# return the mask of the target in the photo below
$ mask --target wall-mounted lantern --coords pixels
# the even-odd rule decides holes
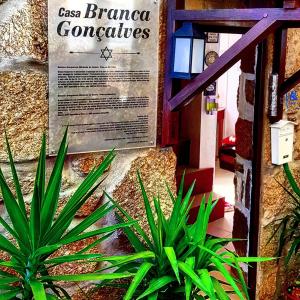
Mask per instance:
[[[199,25],[188,22],[184,22],[182,27],[177,30],[174,35],[173,59],[172,74],[171,73],[172,78],[190,79],[194,77],[194,75],[198,74],[202,72],[204,67],[205,41],[207,35],[199,29]]]

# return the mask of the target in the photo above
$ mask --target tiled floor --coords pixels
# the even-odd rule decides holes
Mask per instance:
[[[208,231],[208,233],[214,236],[224,238],[231,238],[232,236],[233,222],[233,216],[234,212],[226,212],[224,218],[217,220],[209,224]],[[235,251],[232,243],[230,243],[226,248],[231,251]]]
[[[218,166],[218,161],[216,164],[215,176],[214,185],[213,191],[225,197],[225,201],[233,205],[234,205],[235,201],[234,179],[234,173],[220,168]]]

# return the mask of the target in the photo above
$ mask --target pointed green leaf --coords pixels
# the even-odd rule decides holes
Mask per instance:
[[[243,294],[242,294],[235,281],[231,274],[230,274],[220,261],[216,257],[212,257],[211,260],[215,265],[219,271],[224,277],[226,280],[230,285],[238,296],[243,300],[245,298]]]
[[[150,203],[143,184],[140,174],[138,172],[138,179],[142,193],[147,218],[148,222],[151,232],[154,244],[157,246],[155,247],[159,247],[159,240],[158,231],[156,227],[154,218]]]
[[[117,279],[128,278],[134,276],[134,274],[115,273],[109,274],[102,274],[93,273],[89,274],[73,275],[68,275],[48,276],[42,276],[40,279],[43,281],[50,281],[48,280],[55,281],[78,282],[87,281],[113,280]]]
[[[13,227],[24,244],[29,248],[30,248],[29,242],[29,229],[27,220],[21,210],[6,182],[2,172],[0,168],[0,185],[5,206]]]
[[[32,280],[31,279],[30,284],[33,294],[35,300],[47,300],[47,299],[44,287],[42,283],[36,280]]]
[[[173,248],[171,247],[164,247],[164,250],[170,263],[172,268],[179,283],[179,284],[181,283],[180,280],[178,265],[176,254]]]
[[[62,140],[60,146],[54,166],[51,174],[42,204],[41,218],[42,230],[43,234],[50,229],[57,209],[62,178],[62,172],[66,155],[68,150],[67,141],[67,135],[68,127],[65,132]]]
[[[41,224],[41,219],[40,221],[41,213],[41,209],[44,196],[45,187],[46,167],[46,139],[45,134],[43,136],[38,165],[36,175],[33,194],[31,205],[30,218],[30,230],[32,246],[34,250],[38,247],[40,242]]]
[[[217,300],[214,290],[214,288],[213,284],[212,279],[207,269],[200,269],[199,271],[198,269],[198,273],[200,277],[200,278],[203,283],[207,288],[209,291],[209,293],[207,294],[211,300]]]
[[[161,289],[173,282],[177,280],[176,279],[175,277],[167,276],[163,276],[163,277],[155,279],[153,279],[148,289],[137,298],[137,300],[141,299],[159,291]]]
[[[220,300],[230,300],[230,299],[226,292],[218,280],[214,278],[212,278],[212,280],[216,294],[217,294]]]
[[[190,300],[191,295],[192,291],[192,281],[190,277],[189,276],[185,276],[185,292],[186,300]],[[186,259],[186,264],[193,269],[194,269],[195,265],[195,257],[190,257]]]
[[[20,182],[18,178],[17,172],[15,166],[12,154],[8,139],[6,131],[5,132],[5,137],[7,150],[9,157],[10,166],[14,183],[15,188],[18,201],[20,209],[23,214],[25,218],[27,218],[25,204],[23,196],[21,189]]]
[[[137,222],[133,227],[137,232],[143,239],[148,246],[149,246],[150,250],[153,250],[153,246],[150,240],[145,232]],[[122,207],[105,192],[104,193],[105,195],[114,205],[127,219],[129,221],[134,221],[134,220]]]
[[[132,299],[133,296],[136,291],[136,290],[149,271],[153,266],[153,264],[145,262],[145,263],[142,264],[139,269],[132,281],[129,287],[125,296],[124,295],[124,300],[128,300]]]
[[[199,277],[189,265],[183,262],[179,261],[178,264],[179,269],[188,276],[189,276],[192,281],[200,290],[205,292],[207,294],[209,293],[206,287],[200,279]]]

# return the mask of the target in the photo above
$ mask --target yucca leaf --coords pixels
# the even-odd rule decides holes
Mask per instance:
[[[29,239],[29,228],[27,220],[21,210],[6,182],[3,175],[1,168],[0,169],[0,185],[2,193],[4,204],[10,219],[12,223],[13,228],[14,228],[18,235],[20,240],[29,248],[30,248]]]
[[[153,264],[145,262],[140,267],[138,271],[134,277],[124,297],[124,300],[128,300],[132,299],[133,295],[135,294],[136,290],[149,271],[153,266]]]
[[[149,247],[149,248],[153,250],[153,245],[145,232],[141,227],[138,222],[134,225],[133,226],[134,228],[137,232],[143,239],[145,242]],[[119,204],[105,192],[104,193],[105,195],[114,205],[127,219],[129,221],[134,221],[134,220]]]
[[[91,231],[78,236],[68,238],[64,239],[61,239],[58,244],[56,244],[39,248],[35,253],[35,257],[37,257],[50,254],[54,252],[64,245],[90,238],[95,236],[100,235],[107,233],[110,233],[118,229],[133,225],[136,222],[133,222],[129,223],[124,223],[118,224],[111,226],[104,227],[97,230]]]
[[[109,166],[115,157],[115,152],[111,151],[104,159],[100,166],[95,169],[95,171],[91,172],[80,185],[79,187],[71,198],[65,206],[60,215],[58,218],[58,220],[73,208],[77,204],[78,200],[84,197],[88,191],[90,191],[99,178],[105,171]]]
[[[189,265],[183,262],[179,261],[178,264],[179,269],[189,277],[192,281],[200,290],[205,292],[207,294],[209,293],[206,287],[203,283],[199,277]]]
[[[212,278],[212,280],[216,294],[217,294],[219,299],[222,300],[230,300],[230,299],[226,292],[218,280],[214,278]]]
[[[29,254],[29,250],[23,242],[22,239],[20,239],[18,235],[13,228],[11,228],[5,220],[1,217],[0,218],[0,223],[3,227],[11,236],[15,238],[15,240],[18,244],[22,252],[23,253],[27,255]]]
[[[148,289],[137,298],[137,300],[141,299],[159,291],[161,289],[173,282],[176,281],[176,278],[171,276],[164,276],[160,278],[156,278],[152,280]]]
[[[206,252],[210,254],[210,258],[208,259],[211,259],[211,257],[215,257],[219,259],[218,260],[234,268],[235,268],[235,265],[231,263],[231,260],[225,258],[220,255],[214,251],[212,251],[209,249],[203,246],[197,246],[201,249]],[[227,252],[226,252],[224,253],[229,253]]]
[[[5,136],[7,151],[8,153],[10,166],[13,179],[16,193],[20,209],[26,219],[27,219],[25,204],[23,196],[21,189],[20,183],[15,166],[15,164],[13,158],[6,131],[5,132]]]
[[[244,276],[244,275],[241,268],[240,267],[239,263],[238,258],[233,255],[233,257],[235,261],[236,268],[242,288],[243,288],[243,291],[247,299],[248,300],[250,300],[250,298],[248,294],[248,288],[245,281]]]
[[[30,280],[30,286],[32,290],[33,294],[35,300],[47,300],[46,293],[43,284],[37,280]]]
[[[232,276],[218,259],[214,257],[212,257],[211,260],[217,268],[222,275],[223,275],[225,279],[230,285],[238,296],[239,296],[239,298],[243,300],[244,298],[244,297],[240,290],[235,282],[234,278]]]
[[[156,227],[154,218],[150,203],[145,190],[140,174],[138,172],[138,179],[142,193],[142,197],[144,202],[145,209],[148,222],[152,236],[154,244],[158,250],[159,246],[159,240],[158,231]]]
[[[200,278],[203,283],[207,288],[209,292],[207,295],[208,295],[211,300],[217,300],[214,290],[214,288],[213,284],[212,279],[207,269],[200,269],[199,271],[198,269],[198,273],[200,277]]]
[[[89,191],[82,199],[78,199],[78,202],[75,207],[74,207],[69,211],[64,214],[65,215],[60,214],[60,219],[57,219],[49,231],[44,238],[44,243],[46,242],[49,244],[57,242],[62,236],[68,228],[73,220],[76,213],[80,207],[82,207],[85,202],[93,195],[97,188],[98,188],[99,184],[98,184]]]
[[[39,280],[46,281],[50,281],[48,280],[55,281],[78,282],[87,281],[110,280],[126,278],[133,277],[134,275],[135,274],[118,273],[104,274],[90,273],[88,274],[72,275],[68,275],[48,276],[42,276]]]
[[[88,175],[79,187],[72,196],[49,231],[48,232],[44,240],[49,243],[54,243],[61,237],[64,232],[70,225],[75,215],[78,210],[91,196],[95,191],[97,189],[97,185],[94,187],[99,178],[104,172],[114,159],[115,155],[114,151],[111,151],[105,158],[101,165]]]
[[[22,253],[9,241],[1,234],[0,235],[0,249],[6,252],[12,256],[22,261],[22,260],[24,257]]]
[[[191,295],[192,291],[192,281],[190,277],[189,276],[185,276],[185,292],[186,300],[190,300]],[[195,265],[195,257],[189,257],[188,259],[187,257],[186,263],[190,268],[194,269]]]
[[[68,150],[67,141],[67,133],[68,129],[66,129],[61,143],[53,169],[51,174],[42,204],[41,216],[42,230],[43,234],[48,231],[51,227],[57,209],[62,178],[62,172],[66,155]]]
[[[299,196],[300,196],[300,189],[297,184],[292,174],[288,164],[287,163],[283,165],[285,173],[292,188],[295,193]]]
[[[6,293],[0,294],[0,300],[8,300],[13,299],[20,293],[20,289],[19,291],[15,290],[17,291],[11,291]]]
[[[296,237],[292,244],[288,252],[288,254],[285,259],[285,264],[287,265],[289,262],[294,252],[296,253],[299,248],[300,242],[300,237],[297,238]]]
[[[174,232],[176,228],[176,224],[177,224],[180,212],[180,209],[182,201],[184,185],[184,180],[185,172],[182,177],[181,182],[179,188],[178,195],[175,201],[175,203],[173,207],[172,213],[169,220],[170,232]],[[168,242],[167,244],[169,244]]]
[[[169,185],[166,183],[167,189],[169,196],[172,201],[173,205],[175,205],[176,200],[171,190]]]
[[[187,222],[187,217],[189,213],[191,207],[193,203],[190,200],[191,195],[193,191],[195,182],[194,182],[192,186],[189,189],[183,201],[181,201],[182,199],[182,193],[181,196],[177,198],[169,224],[170,229],[167,235],[166,241],[166,245],[169,246],[175,246],[174,243],[176,240],[180,231],[182,230],[184,226]],[[177,204],[179,203],[180,205]]]
[[[9,277],[0,277],[0,285],[3,285],[15,283],[20,281],[20,279],[16,277],[12,276],[7,276]]]
[[[78,235],[87,229],[92,225],[112,211],[114,207],[112,206],[108,207],[109,203],[106,203],[97,209],[90,215],[84,219],[81,223],[76,226],[65,235],[64,238],[66,238]]]
[[[235,261],[235,260],[239,263],[259,263],[266,262],[270,261],[275,260],[278,258],[274,258],[270,257],[271,258],[263,257],[235,257],[232,259],[230,259],[230,257],[226,259],[228,260]]]
[[[107,239],[114,233],[112,232],[110,233],[109,233],[103,236],[90,244],[81,250],[76,253],[77,254],[82,254],[86,253],[86,252],[100,244]]]
[[[176,254],[173,248],[171,247],[164,247],[164,250],[170,263],[176,277],[180,285],[180,282],[181,284],[179,273],[178,264]]]
[[[61,247],[64,245],[62,244],[54,244],[56,245],[52,245],[44,246],[40,248],[35,251],[34,256],[36,258],[41,257],[39,256],[49,255],[56,251]]]
[[[205,205],[206,199],[204,195],[201,200],[199,210],[197,216],[196,222],[192,225],[191,234],[192,239],[196,241],[194,242],[198,242],[202,240],[204,227],[204,221],[205,209]]]
[[[90,260],[95,260],[100,258],[104,255],[98,254],[79,254],[75,255],[71,255],[61,256],[56,258],[50,259],[44,261],[43,264],[47,265],[52,264],[56,265],[65,263],[69,262],[73,262],[83,260],[88,262]]]
[[[43,136],[38,165],[36,175],[33,194],[31,205],[30,218],[30,230],[31,240],[32,246],[34,250],[39,246],[41,230],[41,222],[40,215],[41,211],[42,203],[44,196],[45,188],[46,166],[46,139],[45,134]]]
[[[190,204],[191,200],[192,193],[193,193],[196,182],[195,180],[189,188],[188,191],[185,196],[180,207],[180,216],[185,215],[189,212],[188,208]]]
[[[159,197],[157,198],[153,197],[154,205],[157,216],[161,223],[163,227],[163,230],[165,233],[169,231],[168,223],[166,218],[163,212],[161,207],[161,203]]]
[[[123,230],[131,245],[132,245],[136,252],[143,251],[147,250],[146,249],[145,245],[141,242],[139,238],[136,234],[130,227],[125,227],[127,228],[123,228]],[[116,214],[119,222],[123,222],[124,224],[124,221],[120,215]],[[154,246],[150,246],[152,247],[149,247],[152,251],[153,247]],[[133,227],[136,228],[136,226],[134,226],[138,224],[134,224]],[[131,220],[133,220],[132,218]],[[138,226],[139,228],[139,225]]]
[[[116,256],[102,257],[99,261],[117,262],[121,264],[131,262],[137,260],[143,259],[144,260],[155,258],[155,253],[154,253],[150,251],[143,251],[145,252],[140,252],[135,254],[127,255],[120,255]]]
[[[105,227],[100,228],[100,229],[84,233],[78,236],[73,237],[65,239],[62,239],[60,242],[61,245],[64,245],[82,240],[93,237],[99,235],[114,231],[118,229],[122,229],[122,228],[131,226],[136,223],[134,222],[130,222],[126,223],[123,223]]]

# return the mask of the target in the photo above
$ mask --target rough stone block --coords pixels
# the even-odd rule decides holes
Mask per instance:
[[[6,149],[3,135],[4,129],[6,129],[15,160],[22,161],[34,160],[38,157],[42,134],[47,127],[48,121],[47,81],[47,77],[44,73],[30,71],[28,72],[6,72],[0,72],[0,130],[1,134],[0,147],[0,160],[7,160]]]
[[[0,18],[0,57],[5,58],[5,57],[12,58],[10,57],[26,56],[44,62],[47,58],[47,5],[45,0],[28,0],[26,1],[19,1],[19,3],[14,3],[17,1],[7,1],[1,5]]]
[[[249,121],[245,120],[239,118],[236,124],[236,150],[237,154],[246,159],[251,160],[253,155],[253,123]]]
[[[288,32],[287,47],[287,51],[286,72],[286,77],[288,77],[292,75],[300,69],[300,57],[299,53],[300,45],[300,33],[298,29],[289,29]]]
[[[176,162],[176,155],[170,150],[164,151],[158,150],[150,150],[145,157],[140,157],[133,161],[129,171],[121,183],[115,190],[113,193],[113,197],[121,204],[134,219],[141,220],[140,224],[143,228],[148,230],[144,207],[140,187],[137,178],[137,171],[140,172],[146,191],[151,202],[153,198],[159,196],[161,201],[162,208],[165,214],[169,215],[172,209],[172,202],[168,194],[166,187],[167,182],[174,194],[176,190],[175,178]]]

